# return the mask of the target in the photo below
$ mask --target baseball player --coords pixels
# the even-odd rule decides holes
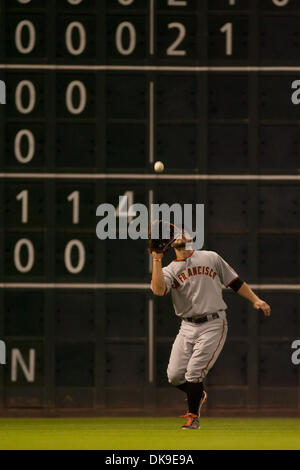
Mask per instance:
[[[173,304],[176,315],[182,319],[179,332],[173,344],[167,370],[168,379],[171,384],[187,394],[188,410],[185,423],[181,429],[199,429],[200,410],[207,398],[202,382],[215,363],[225,343],[227,332],[226,310],[227,306],[222,297],[222,285],[229,287],[253,304],[254,308],[263,312],[265,316],[270,316],[271,310],[269,305],[257,296],[220,255],[212,251],[195,251],[188,248],[186,236],[182,233],[180,238],[168,241],[161,240],[156,243],[150,238],[149,250],[152,254],[153,259],[152,282],[151,286],[154,294],[158,296],[163,296],[171,292]],[[162,257],[169,246],[173,247],[177,258],[166,267],[162,268]]]

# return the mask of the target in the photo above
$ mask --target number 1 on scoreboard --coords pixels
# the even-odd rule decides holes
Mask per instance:
[[[226,55],[228,56],[232,56],[233,52],[233,27],[232,23],[229,22],[225,24],[224,25],[220,30],[221,32],[226,34]]]
[[[72,222],[74,225],[79,224],[80,220],[80,195],[79,191],[75,191],[71,193],[67,198],[68,201],[73,203],[72,218]]]
[[[22,224],[27,224],[28,222],[28,190],[23,190],[16,196],[16,199],[17,201],[21,201],[21,220]]]

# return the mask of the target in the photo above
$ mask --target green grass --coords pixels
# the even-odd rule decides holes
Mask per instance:
[[[16,418],[0,419],[0,450],[17,449],[21,450],[34,449],[46,450],[69,449],[139,450],[177,450],[218,449],[300,449],[300,418],[201,418],[201,430],[180,430],[183,419],[173,418],[144,418],[48,418],[44,419],[26,418]]]

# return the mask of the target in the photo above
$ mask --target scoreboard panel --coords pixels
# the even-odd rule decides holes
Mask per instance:
[[[96,239],[97,207],[104,202],[118,208],[120,196],[126,195],[130,203],[205,204],[205,249],[217,250],[273,307],[272,319],[261,318],[237,296],[225,291],[230,330],[225,350],[207,380],[210,387],[210,407],[299,406],[299,371],[290,362],[290,345],[300,327],[299,280],[300,257],[299,240],[299,107],[291,102],[291,84],[299,78],[300,1],[294,0],[102,0],[0,0],[0,79],[7,85],[6,105],[0,105],[0,191],[3,210],[0,216],[0,249],[4,257],[0,272],[0,335],[7,343],[7,365],[0,372],[0,405],[8,407],[165,407],[178,406],[178,395],[167,385],[166,370],[170,348],[179,326],[169,298],[155,299],[148,288],[151,277],[145,240],[102,240]],[[158,176],[152,172],[156,159],[165,162],[165,174]]]

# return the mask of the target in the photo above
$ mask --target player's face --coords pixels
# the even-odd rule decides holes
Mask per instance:
[[[184,249],[186,245],[186,239],[184,238],[180,238],[178,239],[177,239],[173,242],[171,246],[176,249],[181,250],[179,249]]]
[[[186,249],[186,245],[188,242],[188,244],[192,242],[193,240],[193,238],[188,234],[190,233],[185,232],[182,230],[181,234],[179,231],[178,236],[179,237],[175,239],[171,246],[172,247],[177,250],[184,250]]]

